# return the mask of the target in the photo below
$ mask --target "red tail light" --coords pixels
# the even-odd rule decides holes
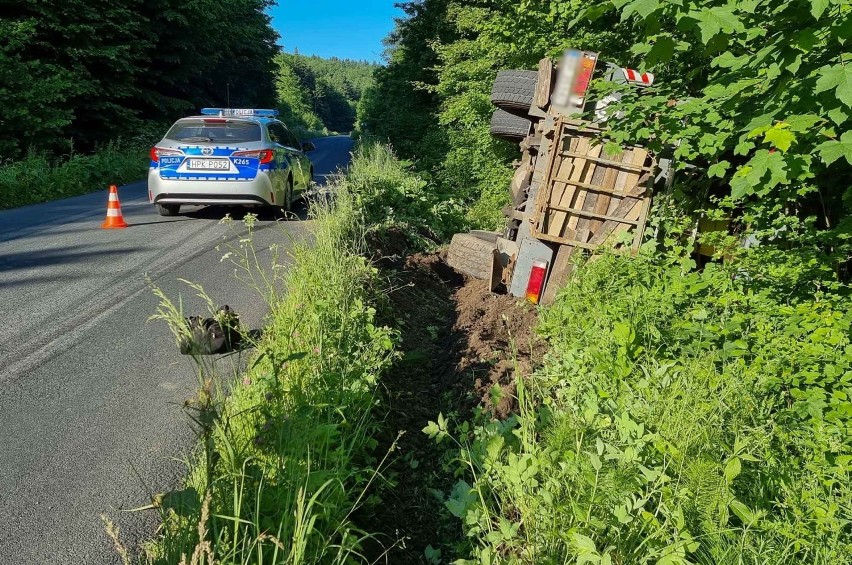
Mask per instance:
[[[242,151],[233,153],[232,156],[238,156],[250,158],[254,158],[259,160],[261,164],[267,164],[271,162],[274,158],[274,150],[254,150],[252,151]]]
[[[545,261],[535,260],[532,267],[529,280],[526,291],[526,299],[533,304],[538,304],[540,300],[544,285],[547,268],[547,264]]]
[[[155,146],[150,149],[150,160],[154,162],[154,163],[158,163],[161,156],[169,156],[182,155],[182,152],[177,150],[159,148]]]

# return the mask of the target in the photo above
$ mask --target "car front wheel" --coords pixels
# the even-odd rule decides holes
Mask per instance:
[[[159,215],[164,216],[174,216],[178,215],[180,208],[180,204],[158,204],[156,205]]]

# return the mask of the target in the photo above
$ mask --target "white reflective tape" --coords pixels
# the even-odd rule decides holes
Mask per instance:
[[[116,193],[110,193],[108,202],[109,201],[114,202],[119,202],[118,197]]]
[[[120,210],[118,209],[108,209],[107,212],[107,217],[120,217],[121,215]]]

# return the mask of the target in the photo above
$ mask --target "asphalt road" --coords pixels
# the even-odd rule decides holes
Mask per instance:
[[[122,511],[149,503],[149,492],[165,492],[179,484],[194,439],[180,404],[193,393],[194,367],[188,358],[180,355],[164,322],[148,320],[159,304],[148,285],[147,278],[176,300],[180,295],[186,314],[207,312],[202,303],[179,277],[200,283],[218,304],[230,304],[249,328],[260,328],[267,308],[256,294],[233,276],[233,268],[214,247],[236,241],[244,230],[241,224],[232,229],[218,223],[227,210],[217,207],[186,207],[177,218],[161,218],[147,201],[145,182],[119,188],[122,212],[130,227],[123,230],[100,230],[106,209],[107,191],[45,204],[0,212],[0,524],[0,564],[85,563],[117,563],[99,517],[104,512],[121,527],[124,540],[132,545],[153,535],[158,516],[153,511],[130,513]],[[310,232],[310,221],[280,221],[266,213],[260,219],[254,243],[268,259],[270,244],[285,249]],[[319,181],[347,162],[353,142],[347,136],[316,140],[317,149],[311,155]],[[235,356],[217,361],[219,373],[231,374],[240,360]]]

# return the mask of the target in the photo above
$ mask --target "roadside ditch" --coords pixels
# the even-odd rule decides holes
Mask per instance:
[[[489,417],[504,419],[515,409],[515,380],[518,374],[529,374],[544,354],[545,344],[534,332],[536,312],[533,307],[507,296],[494,295],[486,290],[484,282],[460,275],[446,264],[442,253],[419,253],[393,261],[379,261],[389,290],[384,312],[385,322],[401,330],[401,357],[382,379],[386,392],[387,414],[383,427],[387,434],[379,444],[390,445],[399,433],[397,456],[384,474],[389,486],[381,495],[383,499],[363,521],[369,531],[383,532],[378,545],[383,547],[374,557],[385,563],[405,564],[445,562],[463,542],[457,518],[450,514],[444,503],[456,480],[452,474],[447,445],[438,445],[423,432],[423,428],[440,414],[468,420],[476,412],[483,411]]]

